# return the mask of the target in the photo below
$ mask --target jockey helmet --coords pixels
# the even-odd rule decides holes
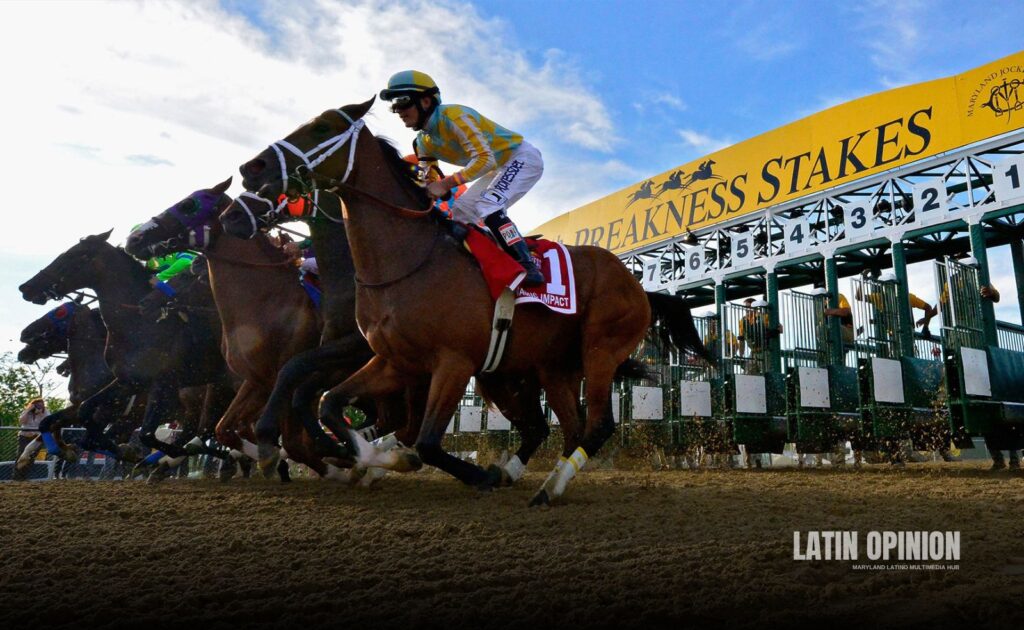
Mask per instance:
[[[425,73],[414,70],[407,70],[396,73],[389,79],[387,88],[380,92],[380,99],[388,101],[393,101],[403,96],[408,97],[421,96],[439,96],[439,90],[433,79]]]
[[[418,113],[414,130],[422,130],[426,121],[440,103],[439,89],[433,79],[427,74],[414,70],[407,70],[396,73],[389,79],[388,87],[380,92],[381,99],[392,103],[391,110],[395,112],[414,106]],[[423,96],[431,97],[431,104],[425,110],[420,101]]]

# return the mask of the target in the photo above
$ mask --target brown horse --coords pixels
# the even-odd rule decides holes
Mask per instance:
[[[291,357],[318,344],[321,332],[321,322],[311,301],[299,284],[294,261],[262,234],[251,240],[239,239],[223,232],[218,215],[232,200],[225,193],[231,182],[230,178],[216,186],[196,191],[134,230],[127,239],[126,250],[133,255],[144,258],[189,248],[204,252],[209,270],[209,281],[222,325],[222,351],[230,369],[245,380],[216,427],[217,442],[256,458],[252,424],[266,404],[279,370]],[[307,465],[322,477],[348,478],[346,474],[327,464],[313,452],[312,444],[299,422],[286,417],[281,418],[283,445],[290,458]],[[221,479],[229,479],[235,468],[229,464]]]
[[[269,198],[305,193],[315,185],[338,189],[348,211],[347,228],[357,275],[357,320],[377,356],[327,396],[345,401],[358,396],[384,396],[400,390],[424,376],[431,378],[424,416],[416,447],[423,460],[474,486],[487,483],[487,472],[444,452],[440,442],[470,378],[480,372],[488,349],[493,305],[478,267],[445,238],[444,228],[422,211],[429,204],[397,154],[377,142],[361,120],[374,101],[326,111],[240,167],[245,188]],[[546,503],[562,494],[575,473],[594,455],[614,430],[610,388],[616,373],[644,337],[651,319],[651,307],[639,282],[611,252],[595,247],[571,247],[578,300],[577,315],[556,315],[541,305],[527,304],[517,310],[510,344],[497,374],[509,379],[535,374],[568,436],[574,436],[578,420],[577,393],[585,377],[586,420],[578,447],[561,460],[531,503]]]

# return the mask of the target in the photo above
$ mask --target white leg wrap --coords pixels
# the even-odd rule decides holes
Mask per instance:
[[[388,450],[398,445],[399,443],[395,433],[391,433],[375,440],[372,445],[381,450]]]
[[[518,481],[522,476],[525,470],[525,466],[521,461],[517,454],[506,462],[503,468],[513,482]]]
[[[347,483],[350,481],[351,471],[347,469],[343,469],[327,463],[327,471],[323,478],[324,479],[328,479],[335,480]]]
[[[229,453],[232,458],[236,460],[240,460],[242,458],[246,456],[246,454],[236,449],[230,449]]]
[[[358,482],[360,487],[370,487],[377,481],[387,475],[387,470],[377,467],[372,467],[367,469],[366,473]]]
[[[37,436],[27,444],[24,450],[18,459],[18,466],[25,466],[32,462],[43,445],[41,438]]]
[[[568,460],[564,456],[560,456],[556,462],[554,468],[548,475],[541,487],[548,487],[555,478],[566,464]]]
[[[582,447],[578,447],[568,459],[557,476],[553,486],[554,497],[561,496],[564,492],[568,483],[587,462],[588,456]]]
[[[242,439],[242,452],[247,456],[254,460],[259,461],[258,447],[257,445],[247,440]]]
[[[164,464],[171,468],[177,467],[179,465],[186,459],[186,456],[183,456],[172,458],[170,456],[164,455],[159,461],[160,464]]]
[[[282,447],[279,451],[279,458],[283,460],[288,460],[289,456],[286,450]]]

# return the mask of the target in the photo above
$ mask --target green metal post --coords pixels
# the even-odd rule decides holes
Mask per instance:
[[[720,369],[723,361],[723,345],[726,339],[726,334],[724,316],[724,305],[727,300],[725,282],[716,282],[714,290],[715,301],[717,317],[718,335],[718,342],[713,350],[713,354]],[[724,374],[724,370],[720,373]]]
[[[1024,240],[1019,239],[1010,243],[1010,248],[1013,265],[1015,280],[1015,284],[1018,300],[1021,321],[1024,322]]]
[[[910,304],[910,293],[907,275],[905,250],[903,242],[898,240],[892,242],[891,253],[893,268],[897,281],[897,294],[899,311],[897,321],[901,324],[897,332],[899,339],[899,356],[914,356],[914,322],[912,308]]]
[[[978,278],[981,285],[988,285],[990,281],[986,245],[984,237],[984,229],[980,222],[974,222],[969,225],[969,231],[972,254],[979,262]],[[986,345],[994,346],[998,345],[997,329],[993,303],[989,300],[981,300],[980,294],[978,298],[981,302],[982,320],[985,341]]]
[[[766,296],[769,307],[769,330],[776,330],[780,322],[778,291],[778,278],[773,267],[766,272]],[[769,340],[768,353],[768,372],[781,372],[782,365],[781,354],[781,341],[778,336],[774,336]]]
[[[829,365],[844,365],[844,356],[841,326],[839,318],[830,316],[827,320],[829,339]],[[827,256],[824,261],[826,288],[828,292],[828,306],[833,309],[839,307],[839,288],[837,266],[834,256]]]

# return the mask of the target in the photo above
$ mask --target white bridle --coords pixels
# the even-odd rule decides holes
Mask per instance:
[[[366,123],[361,119],[353,121],[347,113],[340,109],[332,109],[350,123],[350,127],[343,132],[324,141],[309,151],[304,152],[286,140],[280,140],[270,145],[278,159],[281,175],[282,194],[287,194],[289,177],[287,169],[286,151],[299,158],[311,174],[317,167],[348,143],[349,147],[349,154],[345,172],[340,182],[345,183],[350,175],[354,164],[355,151],[358,137]],[[255,235],[259,230],[259,222],[247,201],[269,206],[269,210],[263,216],[268,217],[281,212],[288,202],[287,198],[276,205],[271,201],[252,192],[242,192],[235,200],[241,206],[249,220]],[[314,216],[319,208],[317,204],[319,190],[313,190]],[[322,215],[335,222],[340,222],[323,211]]]
[[[299,158],[310,173],[349,142],[349,154],[345,172],[340,182],[345,183],[350,175],[354,164],[354,157],[358,136],[365,124],[362,119],[353,121],[347,113],[340,109],[329,110],[336,112],[348,121],[351,125],[345,131],[321,143],[309,151],[304,152],[286,140],[280,140],[270,145],[278,158],[280,167],[283,193],[287,193],[288,176],[285,150]]]

